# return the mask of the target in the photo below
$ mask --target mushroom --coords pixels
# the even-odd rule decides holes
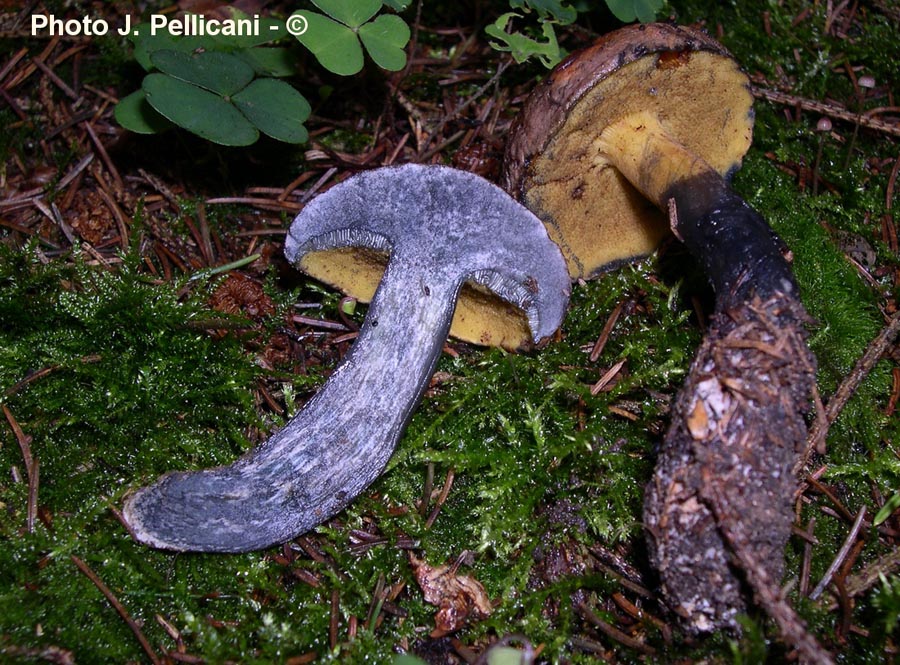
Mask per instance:
[[[353,347],[322,388],[280,432],[229,466],[193,472],[173,472],[128,497],[122,514],[139,541],[154,547],[181,551],[236,552],[258,549],[291,539],[339,512],[381,474],[427,385],[446,339],[459,292],[466,280],[523,310],[533,341],[549,337],[560,325],[568,301],[569,283],[564,260],[537,218],[497,187],[475,175],[443,167],[409,165],[370,171],[349,179],[308,203],[291,225],[285,251],[290,262],[303,268],[316,261],[319,253],[349,252],[356,246],[391,256]]]
[[[738,169],[752,138],[752,99],[745,75],[723,47],[700,31],[666,24],[649,24],[622,28],[563,61],[530,95],[510,134],[504,163],[503,186],[544,221],[550,234],[563,251],[573,278],[589,278],[653,251],[667,234],[666,207],[644,197],[619,168],[616,154],[599,145],[601,131],[641,111],[652,115],[687,152],[698,156],[716,172],[726,177]],[[652,170],[657,182],[663,182],[663,169]],[[651,173],[644,168],[641,178]],[[670,173],[674,179],[684,174]]]
[[[793,518],[791,499],[797,483],[792,471],[807,438],[805,415],[814,383],[815,360],[806,345],[805,314],[788,261],[789,252],[767,224],[728,185],[752,139],[752,98],[746,77],[723,47],[696,29],[654,23],[621,29],[562,62],[530,96],[511,134],[506,157],[504,186],[538,215],[564,251],[572,278],[586,278],[653,250],[669,228],[701,263],[716,293],[716,304],[706,336],[674,405],[671,424],[659,454],[655,475],[646,492],[644,518],[652,561],[659,571],[666,601],[695,633],[736,625],[736,615],[745,609],[743,590],[745,578],[759,603],[777,619],[786,639],[802,649],[798,619],[785,604],[777,587]]]

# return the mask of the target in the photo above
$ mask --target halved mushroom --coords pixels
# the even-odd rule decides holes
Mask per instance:
[[[549,239],[541,222],[502,190],[475,175],[442,167],[408,165],[371,171],[349,179],[310,202],[292,223],[285,250],[290,262],[304,266],[321,252],[330,255],[356,246],[391,256],[353,347],[322,388],[280,432],[230,466],[200,471],[171,473],[127,498],[122,514],[140,542],[162,549],[220,552],[248,551],[286,541],[317,525],[344,508],[381,474],[429,381],[450,327],[458,294],[468,280],[522,311],[533,342],[549,337],[560,325],[568,302],[569,282],[561,252]]]
[[[648,201],[617,168],[611,168],[612,155],[598,147],[599,132],[638,112],[650,113],[680,145],[725,177],[737,170],[752,138],[752,98],[745,75],[723,47],[701,31],[665,24],[651,24],[622,28],[565,60],[532,92],[509,135],[502,186],[544,221],[553,240],[561,246],[573,278],[590,278],[603,271],[652,252],[669,230],[666,216],[655,201]]]
[[[485,346],[498,346],[512,351],[528,349],[534,342],[533,331],[522,309],[487,286],[476,281],[469,281],[464,284],[459,294],[449,332],[450,336],[463,341]],[[371,301],[390,261],[387,248],[376,242],[361,242],[350,246],[320,247],[298,259],[298,267],[308,275],[337,289],[363,303]],[[440,238],[434,236],[431,243],[434,254],[444,253],[444,248],[439,247]],[[462,237],[446,249],[452,252],[466,242]]]
[[[659,571],[666,600],[694,632],[736,626],[736,615],[744,609],[743,579],[778,623],[785,638],[818,663],[828,658],[798,626],[802,625],[780,596],[783,553],[794,520],[790,501],[797,484],[792,471],[806,440],[805,415],[813,386],[815,361],[806,345],[805,314],[787,259],[787,250],[765,221],[731,190],[727,178],[737,169],[751,139],[752,101],[747,79],[725,49],[703,33],[689,28],[658,24],[624,28],[565,60],[531,95],[514,127],[507,153],[505,186],[547,223],[551,236],[561,244],[573,278],[588,278],[625,260],[651,252],[669,227],[701,262],[716,292],[716,307],[707,334],[673,407],[673,420],[659,455],[655,476],[648,488],[644,515],[652,560]]]

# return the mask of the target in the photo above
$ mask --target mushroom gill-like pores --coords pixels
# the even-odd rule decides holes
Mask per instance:
[[[475,175],[442,167],[408,165],[371,171],[348,179],[310,202],[292,223],[285,250],[290,263],[301,266],[318,252],[361,247],[391,256],[353,347],[320,390],[282,430],[230,466],[193,472],[171,472],[128,498],[122,514],[139,541],[154,547],[181,551],[236,552],[258,549],[288,540],[330,518],[357,497],[384,469],[434,370],[449,329],[458,294],[467,280],[522,309],[534,342],[548,337],[560,326],[568,300],[569,282],[561,252],[549,239],[541,222],[502,190]]]
[[[806,441],[805,414],[809,407],[816,362],[806,346],[805,315],[783,244],[761,217],[733,192],[728,182],[750,143],[753,115],[747,78],[722,46],[696,29],[656,24],[623,28],[565,61],[532,93],[514,127],[507,150],[505,186],[547,223],[551,236],[561,244],[573,277],[588,278],[621,262],[651,252],[669,227],[701,263],[716,292],[716,306],[707,332],[672,411],[672,422],[659,452],[655,475],[647,489],[644,517],[652,561],[658,570],[667,602],[694,632],[734,626],[737,614],[745,609],[744,580],[773,617],[784,608],[777,588],[793,517],[791,499],[797,483],[791,472]]]
[[[699,156],[723,177],[737,171],[752,139],[752,100],[744,74],[722,46],[702,32],[663,23],[625,27],[604,37],[560,63],[529,96],[509,135],[501,185],[545,222],[552,239],[561,246],[573,278],[588,279],[628,261],[651,253],[668,232],[667,216],[653,202],[641,195],[597,148],[599,131],[634,112],[646,111],[655,115],[688,151]]]
[[[464,284],[457,299],[449,334],[455,339],[484,346],[500,347],[512,351],[527,349],[534,343],[533,330],[522,308],[479,282],[474,281]],[[364,303],[370,302],[381,281],[390,257],[383,244],[374,242],[348,247],[341,245],[320,248],[303,256],[299,266],[306,274],[339,290],[348,296]],[[440,241],[435,237],[433,246]]]

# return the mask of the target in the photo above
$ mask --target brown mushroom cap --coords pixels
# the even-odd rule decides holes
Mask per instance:
[[[640,112],[651,113],[669,136],[726,178],[738,169],[751,141],[753,120],[752,97],[746,76],[722,45],[697,29],[666,24],[632,25],[606,36],[562,62],[531,94],[512,130],[505,158],[503,186],[546,223],[551,238],[560,245],[573,278],[590,278],[628,260],[651,253],[666,234],[669,226],[658,206],[638,192],[607,159],[597,138],[606,127]]]

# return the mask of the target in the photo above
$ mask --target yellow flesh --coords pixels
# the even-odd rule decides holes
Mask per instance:
[[[458,339],[478,344],[501,347],[512,350],[528,346],[531,340],[530,330],[524,312],[478,285],[467,283],[463,287],[452,322],[450,334]],[[371,301],[383,274],[388,258],[384,253],[354,248],[322,251],[306,254],[300,263],[300,268],[308,274],[363,302]]]
[[[723,175],[738,167],[752,137],[752,98],[747,87],[747,79],[731,58],[704,52],[677,54],[652,54],[628,64],[595,85],[573,108],[566,122],[532,164],[526,186],[525,204],[547,224],[551,238],[561,246],[573,278],[588,278],[623,261],[652,252],[667,232],[668,224],[659,209],[628,184],[625,178],[602,153],[596,137],[608,126],[639,111],[652,114],[672,137]]]
[[[665,197],[673,183],[713,170],[708,163],[675,140],[661,125],[656,115],[643,111],[630,115],[606,127],[596,142],[598,152],[641,193],[661,209],[668,207]]]

